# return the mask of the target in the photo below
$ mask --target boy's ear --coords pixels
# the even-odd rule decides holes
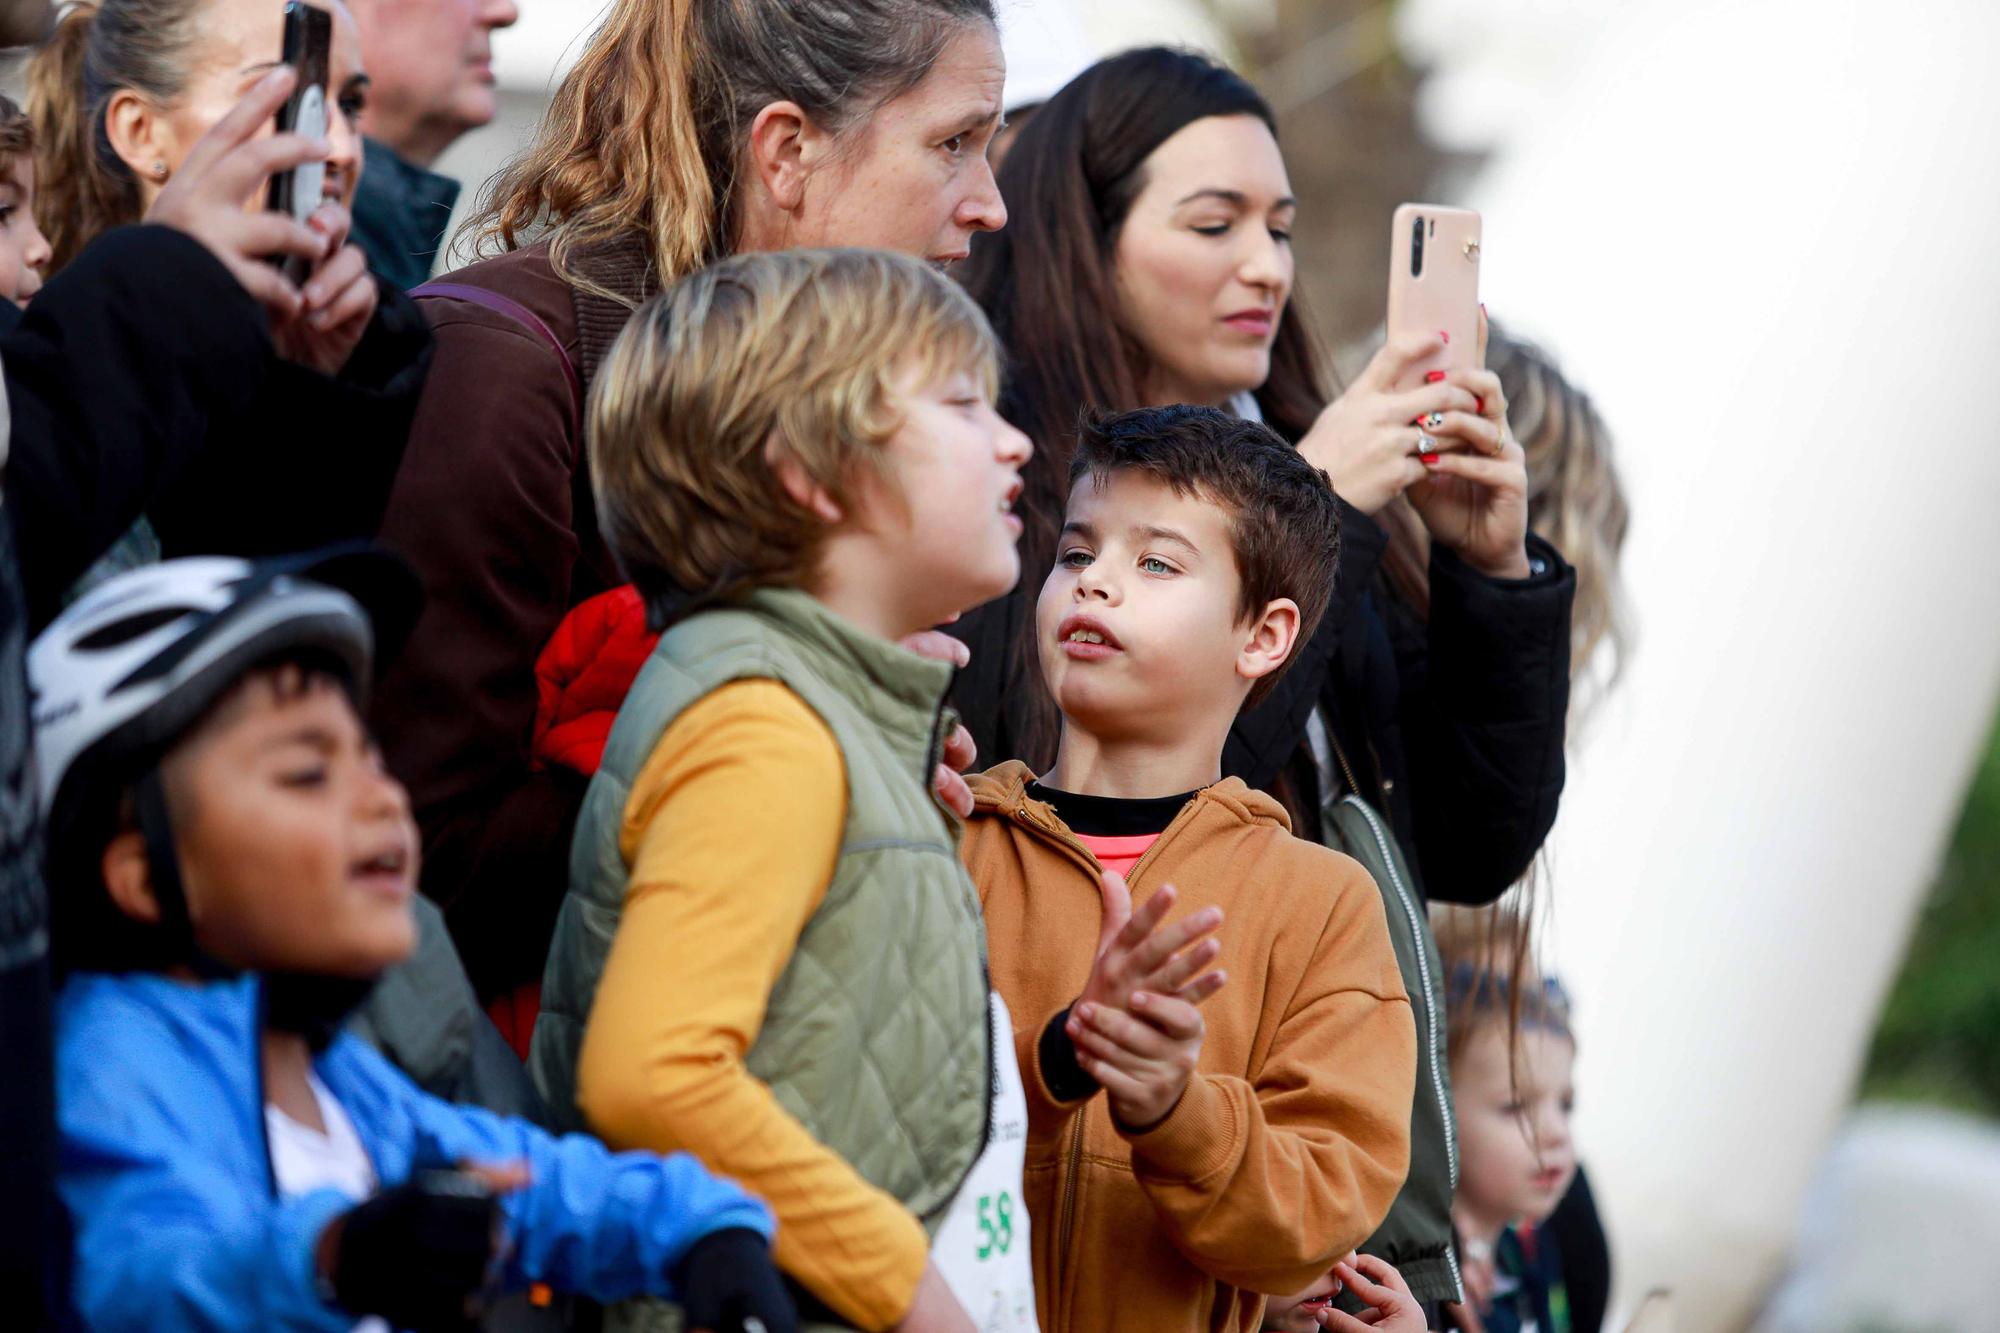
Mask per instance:
[[[1236,667],[1239,677],[1253,683],[1279,669],[1288,660],[1299,633],[1301,617],[1297,604],[1288,597],[1271,600],[1249,627],[1249,634],[1239,651]]]
[[[776,206],[787,213],[797,212],[803,204],[808,176],[822,163],[833,143],[796,102],[781,100],[766,105],[753,120],[748,143],[749,166],[754,177],[760,181]]]
[[[146,924],[158,924],[161,917],[159,904],[150,881],[150,869],[143,835],[136,830],[129,830],[116,835],[105,849],[100,863],[103,880],[114,903],[125,915]]]
[[[825,487],[813,480],[795,458],[783,450],[772,440],[765,445],[765,457],[786,493],[795,503],[832,525],[840,524],[845,518],[844,512]]]

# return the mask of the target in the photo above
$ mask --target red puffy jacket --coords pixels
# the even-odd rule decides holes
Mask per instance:
[[[589,776],[597,771],[614,719],[638,673],[660,637],[646,629],[642,600],[629,584],[585,600],[568,613],[538,657],[535,666],[539,696],[531,753],[536,767],[562,766]]]

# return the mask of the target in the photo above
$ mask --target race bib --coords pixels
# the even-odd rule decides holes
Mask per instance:
[[[1028,1215],[1021,1191],[1027,1132],[1027,1111],[1008,1010],[999,994],[990,994],[989,1015],[996,1077],[987,1148],[976,1160],[933,1241],[931,1259],[981,1333],[1037,1333]]]

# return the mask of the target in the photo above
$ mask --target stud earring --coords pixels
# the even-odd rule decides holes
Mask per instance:
[[[152,165],[152,173],[154,177],[161,180],[165,180],[168,174],[168,168],[164,161],[160,160],[156,160]]]

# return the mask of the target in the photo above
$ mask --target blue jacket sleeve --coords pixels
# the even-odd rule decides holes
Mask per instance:
[[[464,1164],[526,1163],[532,1184],[504,1201],[512,1252],[508,1276],[512,1284],[546,1283],[556,1290],[607,1302],[637,1295],[672,1296],[670,1276],[693,1243],[716,1231],[743,1227],[770,1237],[775,1223],[766,1205],[731,1182],[718,1178],[687,1154],[615,1153],[586,1135],[555,1136],[525,1121],[439,1100],[417,1090],[370,1050],[354,1053],[393,1083],[414,1130],[411,1170],[445,1169]]]
[[[188,1126],[189,1140],[165,1133],[134,1138],[120,1115],[78,1117],[66,1107],[62,1190],[77,1225],[73,1295],[84,1326],[105,1333],[178,1333],[182,1330],[320,1330],[347,1333],[356,1319],[320,1298],[314,1276],[314,1248],[324,1226],[352,1203],[335,1191],[321,1191],[286,1202],[244,1188],[189,1147],[204,1137],[198,1127]]]

